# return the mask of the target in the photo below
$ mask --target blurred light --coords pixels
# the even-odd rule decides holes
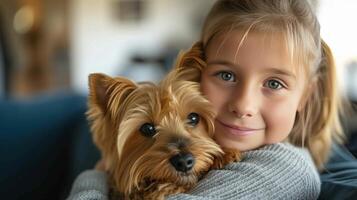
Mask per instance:
[[[28,32],[33,26],[35,21],[34,11],[31,6],[23,6],[17,11],[14,17],[13,25],[16,32],[20,34],[24,34]]]
[[[321,36],[331,48],[336,62],[339,81],[342,90],[349,95],[356,96],[357,87],[356,83],[357,73],[352,73],[352,67],[347,67],[352,63],[357,62],[357,27],[353,25],[353,21],[357,18],[357,0],[344,0],[343,3],[339,0],[320,0],[318,14],[321,26]]]

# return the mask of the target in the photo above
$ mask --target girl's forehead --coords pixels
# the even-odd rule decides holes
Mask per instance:
[[[245,48],[258,47],[263,51],[269,51],[273,50],[279,52],[283,54],[288,54],[288,49],[286,39],[282,33],[268,33],[254,32],[252,31],[247,33],[237,30],[232,30],[225,33],[222,33],[213,38],[208,45],[208,47],[212,46],[216,49],[218,55],[222,51],[226,52],[230,51],[235,54],[237,54],[241,48]]]
[[[228,60],[231,62],[238,64],[243,63],[247,61],[258,64],[275,65],[294,66],[287,46],[283,34],[278,33],[274,34],[270,34],[257,32],[250,32],[247,34],[241,31],[237,30],[233,30],[226,33],[218,35],[209,43],[206,49],[206,54],[208,62],[213,59]]]

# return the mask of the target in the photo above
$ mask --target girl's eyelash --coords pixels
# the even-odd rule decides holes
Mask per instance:
[[[273,90],[281,90],[279,89],[287,88],[287,86],[283,83],[282,82],[282,81],[275,79],[270,79],[268,80],[263,84]],[[280,84],[277,86],[280,88],[272,88],[268,86],[270,85],[266,85],[273,82]],[[273,85],[270,86],[274,87]]]

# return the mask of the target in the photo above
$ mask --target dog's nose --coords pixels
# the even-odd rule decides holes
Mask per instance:
[[[192,154],[188,153],[180,153],[170,158],[170,163],[174,166],[177,171],[186,172],[190,170],[191,170],[195,163],[195,160]]]

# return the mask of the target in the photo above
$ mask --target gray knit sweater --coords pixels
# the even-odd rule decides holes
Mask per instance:
[[[244,159],[240,162],[227,165],[224,169],[218,170],[212,170],[200,181],[196,187],[186,194],[180,194],[169,196],[169,200],[185,199],[189,200],[198,199],[260,199],[274,200],[279,199],[286,199],[293,200],[302,199],[306,200],[313,199],[317,199],[320,191],[320,180],[317,171],[307,150],[295,147],[289,144],[281,143],[278,144],[268,145],[259,149],[245,152]],[[67,200],[82,200],[93,199],[104,200],[108,199],[108,188],[106,184],[106,173],[93,170],[88,170],[79,175],[73,184],[72,190]]]

